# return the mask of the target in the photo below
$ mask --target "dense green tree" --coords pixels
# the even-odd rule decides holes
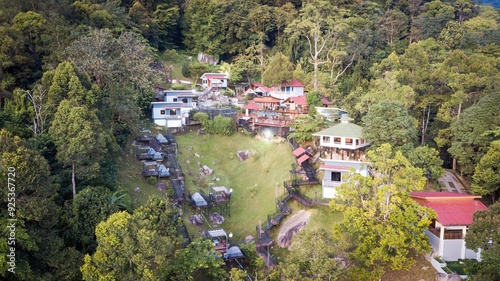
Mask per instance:
[[[387,269],[399,270],[408,269],[415,262],[411,257],[410,253],[428,253],[430,249],[427,236],[423,233],[435,216],[434,212],[418,204],[409,197],[409,192],[421,190],[424,186],[425,180],[422,169],[413,167],[400,151],[393,151],[391,145],[383,144],[375,150],[368,152],[368,159],[372,167],[372,176],[365,177],[352,172],[348,181],[337,188],[337,194],[330,204],[334,209],[344,212],[342,221],[334,225],[334,235],[338,240],[339,245],[344,249],[349,259],[353,264],[348,267],[348,280],[377,280]]]
[[[306,38],[308,46],[308,53],[313,69],[314,76],[313,81],[313,90],[319,90],[319,76],[320,66],[329,63],[332,52],[342,51],[337,48],[344,45],[345,37],[348,27],[348,21],[349,13],[347,10],[333,6],[330,2],[321,0],[314,0],[306,3],[299,12],[299,16],[291,22],[284,31],[294,40],[294,38]],[[336,60],[337,64],[340,61]]]
[[[469,228],[465,240],[468,248],[474,249],[481,248],[482,250],[481,254],[482,258],[480,262],[477,263],[472,260],[468,267],[468,276],[472,275],[474,280],[483,281],[496,280],[500,280],[500,270],[499,266],[500,262],[500,247],[499,243],[500,239],[500,202],[496,202],[495,204],[491,205],[487,211],[479,211],[474,214],[473,222]]]
[[[425,172],[425,176],[430,180],[436,181],[444,175],[443,160],[439,156],[439,151],[434,148],[427,146],[419,146],[406,152],[406,157],[414,167],[421,168]]]
[[[82,248],[84,252],[94,252],[97,245],[95,238],[95,229],[99,222],[106,220],[112,213],[119,211],[118,205],[113,205],[107,198],[112,194],[107,188],[101,187],[87,187],[78,193],[72,201],[67,203],[67,216],[68,224],[70,227],[70,237],[72,241],[78,242],[78,246]]]
[[[289,136],[295,139],[298,143],[303,143],[307,141],[312,139],[312,134],[324,129],[327,125],[326,119],[322,116],[318,114],[313,115],[306,115],[297,117],[290,126],[295,129]]]
[[[63,164],[71,167],[73,198],[76,196],[76,179],[88,179],[95,178],[99,172],[100,167],[99,162],[105,157],[106,149],[106,141],[107,135],[102,129],[102,125],[93,111],[89,110],[87,107],[81,106],[73,100],[62,100],[55,115],[49,131],[52,136],[57,147],[57,159]]]
[[[467,109],[461,114],[460,119],[452,124],[450,129],[452,142],[451,146],[448,150],[452,156],[456,158],[460,167],[460,171],[466,175],[472,175],[476,166],[480,160],[487,152],[492,141],[499,138],[487,133],[500,127],[500,121],[498,109],[500,105],[500,93],[494,93],[484,97],[475,105]]]
[[[139,36],[131,32],[124,32],[116,39],[108,29],[91,30],[88,35],[78,38],[66,51],[71,62],[75,65],[75,69],[89,76],[98,88],[92,90],[99,93],[101,98],[98,102],[99,113],[105,116],[108,121],[133,125],[137,123],[140,111],[137,106],[140,95],[144,95],[153,91],[153,86],[161,81],[161,73],[151,67],[153,63],[152,50],[143,42]]]
[[[390,143],[396,147],[412,147],[414,142],[415,142],[417,133],[414,124],[413,119],[401,103],[392,101],[383,101],[370,107],[370,111],[362,119],[364,124],[363,133],[363,137],[371,143],[375,149],[384,143]]]
[[[488,150],[475,167],[475,171],[473,176],[472,191],[474,194],[485,195],[492,195],[492,201],[495,202],[497,197],[496,195],[500,189],[500,141],[497,140],[492,142]]]
[[[341,267],[340,263],[337,259],[336,243],[332,233],[324,229],[318,229],[316,230],[306,230],[302,231],[293,238],[290,248],[290,253],[282,263],[280,263],[278,270],[281,274],[282,280],[337,280],[341,275]]]
[[[273,57],[269,64],[266,68],[262,76],[263,83],[268,86],[276,86],[280,87],[284,83],[290,82],[293,77],[293,72],[294,68],[292,64],[287,57],[282,54],[281,52],[277,52]]]

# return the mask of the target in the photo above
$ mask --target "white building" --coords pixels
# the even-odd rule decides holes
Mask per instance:
[[[411,192],[410,197],[419,204],[428,207],[436,212],[437,217],[425,232],[434,251],[434,255],[440,257],[446,261],[455,261],[466,258],[480,260],[481,256],[481,249],[467,249],[465,239],[469,226],[473,223],[473,214],[477,211],[487,210],[488,208],[479,200],[480,196],[450,192]]]
[[[335,125],[331,127],[316,133],[312,135],[319,138],[321,158],[320,159],[323,163],[320,168],[324,173],[324,177],[322,181],[322,198],[333,198],[336,194],[336,187],[346,181],[349,172],[352,168],[358,173],[364,176],[368,176],[368,164],[365,160],[365,150],[370,144],[362,136],[362,127],[349,122],[353,120],[345,114],[340,119],[341,123]]]

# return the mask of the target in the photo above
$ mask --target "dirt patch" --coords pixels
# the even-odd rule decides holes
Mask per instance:
[[[294,235],[307,225],[307,224],[312,212],[308,211],[300,210],[288,220],[282,226],[278,235],[277,240],[278,246],[284,248],[289,246]]]

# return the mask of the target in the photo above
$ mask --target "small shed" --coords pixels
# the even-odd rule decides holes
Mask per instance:
[[[208,206],[208,204],[204,197],[198,192],[197,192],[193,194],[192,193],[191,198],[196,207],[204,207]]]
[[[155,138],[156,138],[157,141],[161,144],[168,144],[168,139],[167,141],[166,137],[159,133],[158,133]]]
[[[244,258],[244,256],[242,252],[238,246],[231,246],[224,255],[224,259],[228,260],[231,259]]]
[[[169,177],[170,175],[169,168],[167,168],[162,164],[161,163],[158,167],[158,176],[161,177]]]

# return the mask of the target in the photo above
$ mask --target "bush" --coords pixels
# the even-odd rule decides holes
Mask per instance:
[[[171,90],[185,90],[187,89],[187,85],[186,84],[178,83],[174,83],[176,84],[172,84],[171,88],[173,89]]]
[[[180,56],[175,49],[168,49],[163,52],[163,59],[167,61],[176,62],[178,62],[180,58]]]
[[[158,182],[157,178],[155,177],[148,177],[146,181],[148,181],[146,182],[152,185],[156,185]]]

